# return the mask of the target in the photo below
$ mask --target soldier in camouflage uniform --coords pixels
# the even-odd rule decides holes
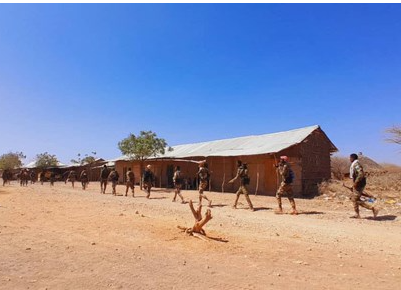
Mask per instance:
[[[110,173],[108,177],[108,179],[112,184],[112,193],[113,195],[117,195],[116,191],[116,187],[119,180],[119,175],[116,169],[113,169]]]
[[[89,180],[88,175],[86,170],[85,169],[81,172],[80,177],[82,188],[84,190],[86,189],[89,182]]]
[[[250,211],[254,211],[254,209],[248,193],[247,186],[249,183],[249,179],[247,165],[245,162],[243,165],[242,161],[238,160],[237,163],[238,168],[236,176],[231,180],[227,183],[234,183],[235,180],[240,179],[240,186],[236,193],[236,198],[234,203],[232,207],[235,209],[237,208],[237,204],[240,196],[242,194],[244,194],[249,206]]]
[[[184,199],[180,191],[181,191],[181,189],[183,184],[183,180],[180,169],[180,166],[176,166],[173,178],[174,185],[175,189],[175,192],[174,197],[172,201],[175,202],[176,200],[177,194],[181,199],[181,203],[185,203]]]
[[[353,181],[353,190],[351,199],[355,212],[354,218],[360,218],[359,209],[359,205],[367,209],[372,210],[374,218],[376,218],[378,213],[378,209],[364,202],[360,199],[363,194],[364,189],[366,185],[366,179],[364,171],[362,166],[359,162],[357,154],[351,154],[350,157],[351,166],[350,167],[350,177]]]
[[[67,180],[68,179],[72,184],[73,189],[75,187],[75,183],[77,175],[75,171],[73,170],[72,169],[69,173]]]
[[[203,194],[205,189],[207,189],[210,175],[205,161],[203,161],[199,163],[199,170],[197,174],[199,183],[199,204],[202,204],[202,199],[206,199],[209,203],[208,202],[208,207],[212,207],[212,200],[209,200],[206,195]]]
[[[282,205],[282,201],[281,199],[284,194],[286,194],[292,207],[292,212],[290,213],[295,215],[299,213],[297,212],[295,202],[293,195],[292,184],[293,180],[292,171],[290,166],[288,162],[288,157],[286,156],[281,156],[280,159],[280,163],[276,166],[280,176],[281,176],[281,183],[276,193],[276,196],[278,204],[278,208],[276,211],[277,214],[282,214],[283,212]]]
[[[151,165],[147,165],[145,170],[143,174],[142,183],[143,181],[143,187],[147,192],[147,198],[150,198],[150,194],[152,186],[155,181],[155,177],[153,172],[151,170]]]
[[[133,171],[131,171],[131,168],[129,168],[126,174],[126,189],[125,196],[127,196],[129,188],[132,192],[132,197],[134,197],[135,176]]]
[[[105,164],[101,170],[100,174],[100,178],[101,192],[103,194],[105,194],[106,189],[107,185],[107,183],[110,172],[106,165]]]

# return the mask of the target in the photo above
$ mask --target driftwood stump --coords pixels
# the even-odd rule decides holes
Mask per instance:
[[[195,223],[193,227],[190,228],[178,227],[179,228],[183,231],[190,235],[197,237],[204,240],[210,240],[206,235],[206,234],[203,228],[212,218],[211,211],[210,209],[207,210],[204,217],[202,217],[202,212],[201,214],[202,206],[200,203],[198,207],[195,211],[192,200],[189,201],[189,206],[193,215],[195,219]]]

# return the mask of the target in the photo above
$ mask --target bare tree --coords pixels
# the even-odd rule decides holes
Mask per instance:
[[[388,138],[384,139],[387,141],[385,142],[394,143],[400,145],[401,145],[401,126],[393,126],[393,127],[386,129],[385,133],[386,132],[389,135]]]

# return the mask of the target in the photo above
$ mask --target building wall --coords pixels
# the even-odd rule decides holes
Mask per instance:
[[[293,189],[295,195],[308,195],[317,193],[317,184],[326,179],[329,179],[331,174],[330,165],[330,154],[331,144],[327,137],[322,131],[316,129],[303,143],[295,145],[276,154],[269,154],[249,156],[221,157],[208,157],[206,159],[211,175],[209,187],[211,191],[224,192],[234,192],[238,189],[239,183],[238,181],[233,184],[228,184],[228,181],[236,175],[237,168],[236,161],[241,160],[248,164],[250,178],[249,193],[253,194],[274,196],[281,181],[275,166],[278,162],[280,156],[285,155],[289,156],[289,162],[295,174]],[[189,162],[189,160],[195,160],[199,161],[205,159],[201,157],[190,157],[187,161],[159,160],[150,160],[145,162],[144,165],[151,164],[156,177],[156,187],[173,188],[172,177],[175,166],[179,165],[183,174],[185,179],[190,179],[192,189],[198,188],[194,182],[198,169],[198,164],[193,162]],[[126,168],[133,167],[136,178],[136,183],[140,182],[140,162],[116,161],[116,167],[120,175],[120,182],[125,181],[125,176]]]
[[[302,172],[303,178],[302,191],[304,195],[316,195],[318,192],[317,184],[323,181],[331,178],[331,165],[330,156],[331,144],[324,133],[320,130],[316,130],[304,140],[300,147],[300,151],[302,166]]]

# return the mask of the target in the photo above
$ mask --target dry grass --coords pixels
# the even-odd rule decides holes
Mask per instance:
[[[395,172],[381,174],[371,175],[367,177],[367,184],[365,192],[376,197],[375,203],[381,208],[386,208],[389,210],[398,210],[401,206],[401,171]],[[342,181],[333,179],[332,180],[323,182],[318,186],[320,197],[327,200],[346,200],[350,199],[350,190],[342,186],[344,181],[349,187],[353,183],[349,180]]]

